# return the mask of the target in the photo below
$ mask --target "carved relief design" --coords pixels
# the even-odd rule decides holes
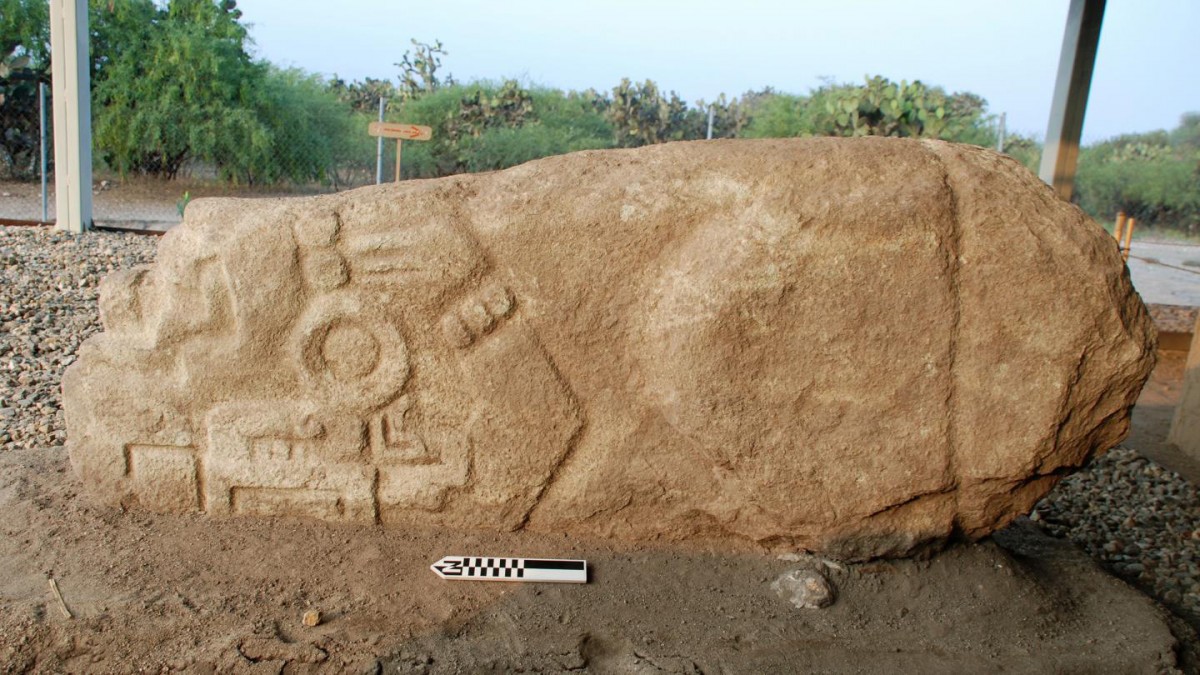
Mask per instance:
[[[369,420],[372,454],[375,461],[380,464],[427,463],[437,460],[437,455],[432,453],[419,434],[405,430],[405,417],[412,406],[411,396],[403,395]]]
[[[478,407],[469,426],[473,451],[473,499],[485,504],[507,506],[502,522],[514,525],[525,518],[576,441],[585,421],[571,389],[532,330],[519,321],[512,321],[504,328],[463,354],[461,365],[464,380],[472,384]]]
[[[481,337],[490,333],[515,310],[515,298],[509,288],[499,285],[493,285],[486,288],[442,317],[442,332],[447,343],[456,348],[464,348],[469,346]]]
[[[349,268],[344,259],[333,249],[318,249],[304,252],[301,259],[302,273],[307,284],[315,290],[320,291],[330,291],[345,285],[349,280]]]
[[[144,445],[131,444],[126,446],[126,471],[141,504],[146,507],[161,511],[192,511],[200,508],[199,478],[193,448],[189,446]]]
[[[240,515],[268,516],[282,514],[295,513],[330,521],[346,519],[346,504],[339,491],[326,489],[245,487],[237,486],[230,489],[230,512]]]
[[[208,448],[205,464],[205,489],[209,511],[216,513],[292,513],[327,519],[369,521],[375,519],[374,470],[362,458],[364,443],[361,422],[340,420],[337,416],[322,415],[322,410],[313,404],[293,401],[259,401],[231,403],[217,407],[207,416]],[[330,417],[326,423],[316,421]]]
[[[1138,386],[1153,363],[1153,332],[1109,239],[1068,205],[1046,199],[1036,178],[976,148],[899,139],[812,140],[676,145],[548,159],[511,170],[291,200],[197,200],[182,225],[163,238],[153,267],[111,275],[100,290],[105,334],[90,337],[62,381],[72,463],[86,487],[106,501],[158,510],[308,516],[327,519],[534,529],[645,539],[708,536],[794,548],[837,548],[866,557],[908,550],[961,533],[981,537],[1025,508],[1064,472],[1121,439]],[[1021,292],[988,293],[1018,277]]]
[[[334,211],[319,211],[315,213],[305,213],[298,215],[293,224],[294,239],[300,248],[301,273],[306,283],[312,290],[319,292],[328,292],[345,285],[349,280],[349,267],[346,261],[334,247],[341,228],[340,220]]]
[[[381,310],[369,306],[357,295],[345,291],[322,296],[313,301],[295,327],[291,345],[291,352],[308,386],[321,399],[335,402],[345,409],[365,413],[368,409],[385,404],[400,392],[408,378],[409,366],[406,342],[395,327],[383,317]]]
[[[348,263],[351,278],[358,283],[374,285],[383,284],[393,288],[406,288],[432,298],[440,298],[445,291],[460,284],[486,264],[475,242],[443,220],[435,219],[410,226],[357,230],[343,234],[338,241],[338,250]]]
[[[201,509],[216,514],[295,514],[333,520],[374,520],[381,512],[441,512],[456,496],[490,505],[512,499],[515,507],[498,512],[497,522],[523,518],[566,454],[581,423],[571,392],[530,328],[519,323],[517,297],[506,284],[485,277],[492,263],[471,232],[440,212],[399,225],[376,220],[346,226],[337,210],[316,209],[298,213],[281,206],[291,231],[263,230],[269,244],[269,269],[255,267],[253,246],[206,247],[227,239],[195,237],[198,256],[160,260],[158,269],[138,272],[114,286],[109,303],[112,322],[139,327],[150,339],[188,337],[188,347],[181,349],[182,383],[202,383],[221,394],[193,431],[202,439],[190,448],[129,450],[126,489],[151,508],[171,511]],[[256,226],[242,223],[234,227],[231,242],[247,241]],[[430,329],[433,334],[413,333],[423,354],[412,354],[404,331]],[[273,282],[265,286],[245,282],[247,274],[268,272]],[[478,452],[491,475],[480,479],[473,474]],[[423,368],[424,388],[410,386],[413,368]]]
[[[402,461],[396,464],[380,464],[378,495],[381,508],[387,507],[408,508],[435,512],[443,508],[448,490],[466,485],[470,474],[470,446],[465,435],[457,430],[447,430],[439,433],[426,433],[431,442],[427,445],[440,449],[436,457],[425,457],[423,461]],[[425,441],[418,437],[421,448],[427,447]]]
[[[152,277],[151,269],[148,265],[112,273],[106,279],[100,293],[99,304],[101,319],[108,331],[114,333],[141,332],[143,315],[142,290]]]
[[[342,225],[336,212],[328,209],[320,209],[310,211],[303,211],[293,216],[292,228],[296,242],[301,246],[308,248],[334,246]]]

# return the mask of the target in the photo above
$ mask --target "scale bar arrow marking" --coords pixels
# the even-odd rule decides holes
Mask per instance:
[[[431,570],[441,578],[449,580],[543,582],[558,583],[587,583],[587,564],[585,560],[562,559],[533,559],[500,557],[446,556],[431,565]]]

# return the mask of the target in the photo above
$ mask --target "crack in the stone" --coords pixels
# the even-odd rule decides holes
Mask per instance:
[[[953,493],[957,493],[957,485],[948,487],[917,493],[899,502],[894,503],[881,508],[865,516],[862,520],[868,520],[900,509],[906,506],[928,497]]]
[[[954,493],[956,505],[958,501],[958,487],[961,481],[957,456],[959,447],[957,424],[958,392],[957,360],[960,337],[962,309],[961,304],[961,291],[958,278],[962,245],[961,206],[947,164],[940,151],[927,141],[921,141],[923,145],[941,168],[943,184],[949,198],[952,216],[949,235],[943,242],[946,259],[945,270],[952,303],[952,318],[951,333],[948,349],[948,363],[947,372],[949,376],[948,391],[946,400],[947,422],[946,426],[948,450],[947,467],[952,483],[950,490]]]

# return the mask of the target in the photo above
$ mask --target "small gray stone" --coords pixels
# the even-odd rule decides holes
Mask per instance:
[[[803,609],[819,609],[832,605],[836,598],[836,593],[832,584],[820,573],[811,569],[797,569],[785,573],[772,583],[771,588],[782,598],[788,601],[795,607]]]

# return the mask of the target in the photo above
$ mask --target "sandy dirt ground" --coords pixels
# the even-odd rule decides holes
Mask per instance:
[[[770,582],[799,564],[753,548],[709,548],[702,542],[685,551],[520,533],[484,534],[347,526],[297,520],[219,520],[198,516],[156,515],[97,506],[82,495],[62,447],[0,453],[0,672],[474,673],[479,672],[707,673],[902,672],[1196,672],[1194,628],[1105,571],[1072,545],[1046,536],[1025,520],[983,543],[958,545],[928,560],[881,561],[824,568],[839,593],[837,603],[824,610],[798,610],[773,593]],[[587,558],[592,577],[586,586],[441,581],[428,565],[452,554]],[[1183,369],[1182,354],[1165,352],[1135,414],[1135,431],[1128,444],[1164,438]],[[311,608],[323,613],[320,626],[304,627],[301,616]],[[1185,458],[1163,456],[1159,461],[1189,469]]]
[[[1026,523],[981,544],[956,546],[930,560],[876,562],[829,569],[840,599],[825,610],[797,610],[770,591],[770,582],[797,564],[757,551],[663,550],[517,533],[501,535],[350,527],[295,520],[217,520],[194,516],[151,515],[95,506],[83,498],[61,447],[0,454],[0,599],[0,670],[7,672],[432,672],[760,673],[765,672],[1169,672],[1177,664],[1176,642],[1163,608],[1101,570],[1069,544],[1046,537]],[[427,567],[443,555],[458,553],[588,558],[592,580],[584,586],[441,581]],[[300,619],[309,608],[323,612],[322,624],[306,629]],[[53,578],[64,602],[50,589]]]

